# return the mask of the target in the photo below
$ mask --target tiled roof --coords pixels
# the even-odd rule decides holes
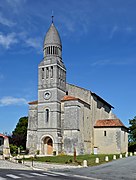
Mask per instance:
[[[77,100],[78,100],[78,98],[74,98],[76,97],[66,95],[66,97],[65,95],[62,99],[62,101],[64,101]]]
[[[29,105],[33,105],[38,104],[38,101],[33,101],[28,103]]]
[[[118,119],[105,119],[103,120],[97,120],[94,126],[95,127],[125,127],[123,123]]]
[[[83,104],[89,108],[90,108],[90,104],[89,104],[82,100],[78,98],[71,96],[65,95],[67,96],[64,96],[61,100],[62,102],[67,101],[75,101],[76,100]]]
[[[7,138],[8,138],[8,137],[2,134],[0,134],[0,137]]]

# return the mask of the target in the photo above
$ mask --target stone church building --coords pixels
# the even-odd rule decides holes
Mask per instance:
[[[44,56],[38,67],[38,100],[29,103],[29,114],[28,121],[27,140],[27,144],[26,144],[30,154],[34,154],[38,151],[40,155],[49,155],[62,153],[69,154],[73,154],[74,149],[76,149],[77,154],[104,153],[122,153],[127,152],[128,146],[128,138],[127,129],[122,123],[112,112],[113,105],[111,105],[95,93],[75,85],[70,84],[66,82],[66,69],[62,57],[62,45],[61,41],[60,36],[53,22],[47,32],[44,40],[43,51]]]

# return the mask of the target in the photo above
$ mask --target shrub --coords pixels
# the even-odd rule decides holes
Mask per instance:
[[[131,152],[136,152],[136,142],[129,142],[128,147],[128,151]]]

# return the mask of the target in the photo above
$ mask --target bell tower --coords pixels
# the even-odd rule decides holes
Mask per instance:
[[[66,85],[66,69],[63,63],[62,58],[62,45],[60,37],[58,32],[55,26],[52,17],[52,22],[47,32],[44,40],[43,51],[43,55],[44,55],[43,59],[39,65],[38,70],[38,127],[37,131],[39,142],[43,139],[42,143],[44,143],[44,141],[43,137],[48,138],[46,137],[50,137],[53,143],[52,146],[52,151],[56,151],[57,153],[61,151],[61,100],[64,95],[65,97]],[[46,154],[48,153],[44,150],[45,148],[40,145],[39,144],[41,150],[41,154]]]

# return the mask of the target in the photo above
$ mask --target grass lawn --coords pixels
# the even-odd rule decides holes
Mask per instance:
[[[52,163],[65,164],[78,165],[82,165],[83,161],[83,160],[87,160],[88,164],[88,166],[90,166],[99,165],[95,163],[95,159],[98,158],[99,158],[99,164],[106,163],[105,160],[105,156],[107,156],[102,154],[100,155],[80,155],[76,157],[76,162],[74,162],[74,157],[72,156],[65,155],[51,156],[41,157],[37,157],[33,159],[34,161],[45,162]],[[108,155],[109,159],[109,161],[113,160],[113,155]],[[119,155],[116,155],[117,158],[119,158]],[[27,160],[31,160],[29,159],[24,159]]]

